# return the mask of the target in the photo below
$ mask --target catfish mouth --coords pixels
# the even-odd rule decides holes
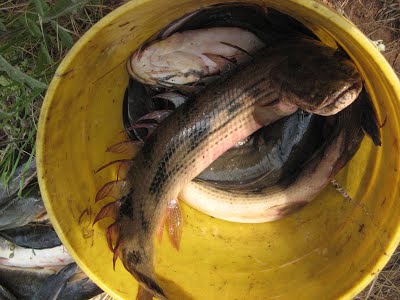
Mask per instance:
[[[349,105],[353,103],[353,102],[358,96],[362,88],[362,84],[361,80],[356,80],[351,86],[347,85],[342,88],[344,89],[339,90],[330,97],[328,97],[321,103],[320,107],[312,111],[314,113],[325,116],[333,115],[337,113],[345,108]]]

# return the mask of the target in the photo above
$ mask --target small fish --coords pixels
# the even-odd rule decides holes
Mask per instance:
[[[120,190],[120,199],[103,207],[95,219],[95,223],[106,217],[113,217],[117,220],[107,229],[107,236],[110,248],[114,250],[114,262],[119,257],[126,268],[146,290],[161,299],[166,299],[167,295],[158,282],[154,272],[153,236],[161,231],[166,221],[169,223],[170,235],[174,247],[178,249],[181,235],[181,216],[177,197],[182,188],[227,150],[263,126],[295,112],[298,108],[321,115],[334,115],[349,105],[356,99],[362,88],[362,80],[353,63],[349,60],[335,55],[336,50],[312,39],[292,39],[269,49],[262,51],[247,65],[236,69],[232,75],[212,83],[204,90],[180,106],[158,126],[132,161],[125,180],[120,180],[108,183],[100,189],[96,197],[96,202],[110,195],[109,191]]]
[[[55,231],[51,225],[31,224],[27,224],[27,225],[20,227],[0,231],[0,236],[9,241],[21,247],[35,249],[42,249],[51,248],[62,245]]]
[[[65,265],[69,263],[73,262],[73,260],[63,246],[59,246],[51,248],[38,250],[25,248],[16,245],[10,242],[5,239],[0,237],[0,264],[8,266],[25,267],[39,267],[50,266]]]

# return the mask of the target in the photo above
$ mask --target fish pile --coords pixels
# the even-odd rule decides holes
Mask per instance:
[[[315,198],[356,153],[366,132],[376,145],[380,145],[380,134],[374,110],[356,67],[344,51],[326,46],[301,24],[287,16],[273,10],[250,4],[219,4],[197,10],[175,21],[151,38],[132,54],[127,63],[127,69],[132,78],[125,94],[124,105],[124,124],[130,139],[108,147],[109,152],[130,154],[133,158],[116,162],[120,164],[117,178],[101,187],[95,197],[95,203],[111,196],[117,200],[101,207],[94,223],[111,216],[115,221],[106,231],[108,245],[114,254],[113,262],[120,258],[124,266],[140,284],[138,299],[168,299],[167,292],[160,286],[154,271],[154,254],[153,235],[160,240],[165,224],[173,246],[178,250],[182,232],[182,217],[179,204],[180,200],[209,215],[230,221],[252,223],[274,221],[295,212]]]
[[[12,300],[17,299],[88,299],[103,292],[79,269],[63,246],[56,233],[49,221],[36,183],[36,162],[32,160],[17,168],[13,177],[7,185],[0,185],[0,299]],[[19,196],[20,182],[21,177],[24,177],[25,192]]]

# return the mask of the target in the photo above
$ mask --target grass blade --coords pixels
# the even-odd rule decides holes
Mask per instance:
[[[32,88],[43,89],[47,89],[47,84],[37,80],[22,72],[18,69],[14,67],[9,63],[6,61],[2,55],[0,55],[0,71],[3,71],[7,73],[10,78],[20,83],[22,83],[26,84]]]
[[[51,21],[51,23],[53,27],[56,31],[60,40],[62,45],[67,48],[70,49],[73,45],[74,43],[73,39],[71,35],[66,29],[61,26],[55,21]]]
[[[65,5],[60,5],[61,7],[57,11],[53,12],[53,14],[43,18],[43,23],[46,23],[57,18],[67,15],[84,6],[90,0],[82,0],[74,2],[67,1],[67,2],[58,0],[61,3]]]
[[[0,19],[0,31],[6,31],[7,30],[6,27],[2,21]]]
[[[42,33],[39,27],[36,23],[35,21],[28,17],[25,17],[25,19],[26,25],[28,29],[31,33],[33,37],[38,38],[42,37]]]
[[[46,15],[46,13],[49,9],[48,5],[47,4],[44,0],[32,0],[36,8],[36,10],[42,18]]]

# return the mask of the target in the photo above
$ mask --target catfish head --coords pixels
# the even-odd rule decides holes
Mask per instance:
[[[300,39],[295,39],[273,49],[274,54],[283,58],[274,68],[271,73],[271,78],[279,88],[280,92],[280,99],[287,103],[294,104],[307,111],[321,115],[333,115],[340,111],[352,103],[358,96],[362,88],[362,79],[354,63],[341,52],[337,49],[329,47],[318,41],[305,38]]]

